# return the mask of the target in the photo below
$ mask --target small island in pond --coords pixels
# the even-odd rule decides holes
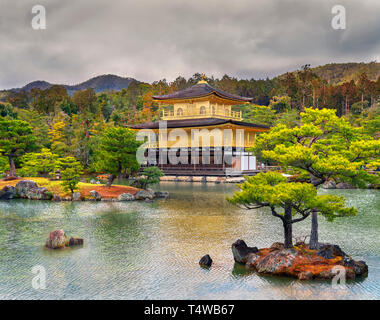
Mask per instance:
[[[234,260],[238,263],[245,264],[246,268],[253,270],[261,274],[266,274],[293,277],[301,280],[324,279],[331,279],[343,271],[347,279],[355,279],[361,276],[366,276],[368,273],[368,265],[363,261],[355,261],[336,245],[320,243],[317,250],[313,250],[309,248],[308,244],[301,242],[297,243],[291,248],[285,249],[283,243],[274,243],[271,247],[259,249],[255,247],[248,247],[246,243],[242,240],[238,240],[232,245],[232,249]]]

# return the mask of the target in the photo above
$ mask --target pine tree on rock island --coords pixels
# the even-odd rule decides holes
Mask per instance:
[[[247,209],[257,209],[266,207],[270,209],[270,213],[281,220],[284,228],[284,248],[293,248],[292,224],[305,220],[312,213],[321,214],[331,221],[338,217],[348,216],[356,214],[356,209],[345,207],[345,200],[343,197],[331,195],[317,195],[317,190],[311,183],[287,182],[287,178],[276,172],[268,172],[266,173],[260,173],[255,176],[249,177],[244,183],[239,185],[240,190],[227,200],[232,203],[243,207]]]

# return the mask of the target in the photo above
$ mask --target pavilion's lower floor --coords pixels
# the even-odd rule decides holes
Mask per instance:
[[[190,148],[186,149],[170,150],[151,149],[147,150],[146,154],[147,160],[143,167],[148,166],[158,166],[166,176],[235,176],[252,175],[257,173],[256,157],[244,149],[228,148],[230,149],[218,148],[219,149],[209,148],[202,149],[196,148]]]

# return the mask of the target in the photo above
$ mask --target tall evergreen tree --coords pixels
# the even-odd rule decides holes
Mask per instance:
[[[8,157],[10,172],[10,176],[16,176],[15,158],[22,156],[25,153],[34,149],[35,145],[35,140],[31,126],[27,122],[19,120],[0,120],[0,154]]]
[[[109,188],[117,176],[123,173],[131,173],[137,171],[140,166],[136,159],[136,154],[138,147],[143,143],[136,140],[136,133],[131,129],[119,127],[111,127],[106,129],[103,136],[100,140],[100,144],[97,150],[97,170],[107,171],[110,175],[107,185]]]

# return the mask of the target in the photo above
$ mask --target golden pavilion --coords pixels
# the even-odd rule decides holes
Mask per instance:
[[[154,96],[153,99],[160,104],[161,121],[135,125],[131,128],[140,131],[142,135],[146,137],[144,147],[146,147],[146,161],[144,165],[157,165],[166,175],[197,176],[238,176],[256,173],[256,158],[246,150],[253,146],[257,132],[269,131],[269,127],[242,121],[242,111],[232,109],[239,105],[250,103],[252,99],[224,92],[209,85],[205,80],[201,80],[195,85],[186,89],[166,95]],[[163,104],[170,107],[162,109]]]

